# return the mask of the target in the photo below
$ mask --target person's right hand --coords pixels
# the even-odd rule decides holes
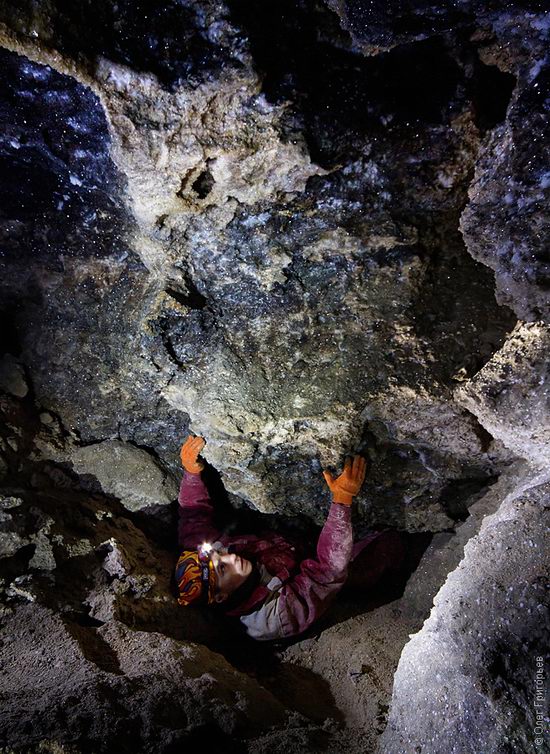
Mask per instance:
[[[181,448],[180,455],[182,464],[185,470],[195,474],[200,474],[205,466],[204,462],[198,460],[198,456],[206,443],[204,437],[189,435],[185,441]]]
[[[345,505],[351,505],[354,496],[358,494],[365,477],[367,460],[359,455],[355,455],[352,462],[351,456],[345,460],[344,470],[341,475],[334,479],[329,471],[323,471],[323,475],[332,493],[334,501]]]

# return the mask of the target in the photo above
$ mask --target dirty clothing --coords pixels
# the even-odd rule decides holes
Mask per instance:
[[[251,561],[260,572],[259,582],[244,603],[226,613],[238,617],[249,636],[257,640],[273,640],[300,634],[324,613],[346,581],[350,559],[381,533],[375,532],[354,547],[351,520],[351,507],[333,502],[318,541],[316,558],[299,559],[295,546],[279,535],[271,531],[260,537],[252,535],[232,536],[222,534],[213,526],[213,507],[207,488],[200,475],[184,471],[179,493],[179,517],[178,536],[180,548],[195,549],[205,542],[213,543],[215,549],[225,548]]]

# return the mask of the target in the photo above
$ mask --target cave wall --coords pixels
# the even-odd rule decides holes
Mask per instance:
[[[358,509],[364,525],[389,523],[413,530],[451,528],[460,502],[447,504],[446,486],[488,483],[509,460],[506,451],[483,435],[475,419],[453,400],[452,387],[476,372],[503,343],[516,318],[492,299],[492,275],[468,256],[458,226],[482,140],[504,119],[517,74],[483,63],[467,12],[449,33],[397,37],[387,49],[366,55],[335,11],[305,3],[288,15],[272,4],[235,3],[226,7],[205,3],[201,13],[184,3],[179,17],[173,5],[155,15],[155,25],[142,28],[129,7],[50,4],[6,11],[5,45],[39,62],[11,56],[14,80],[45,80],[24,103],[13,126],[28,138],[22,152],[8,143],[6,160],[17,171],[38,151],[51,181],[63,179],[73,192],[53,184],[40,228],[26,229],[31,222],[8,208],[23,240],[32,232],[41,251],[28,260],[29,244],[15,242],[20,294],[6,293],[5,309],[15,320],[21,351],[39,403],[59,417],[67,432],[63,448],[40,449],[54,463],[72,463],[79,473],[93,473],[113,440],[150,453],[152,462],[177,481],[177,444],[188,428],[209,438],[205,457],[222,472],[229,493],[264,512],[305,513],[319,524],[327,504],[320,466],[338,466],[345,452],[368,447],[374,465]],[[52,123],[43,109],[57,86],[60,99],[86,112],[75,116],[56,104]],[[115,493],[127,484],[111,469],[102,479],[105,492]],[[81,220],[64,209],[68,204],[91,216]],[[79,25],[96,30],[78,43]],[[166,31],[170,25],[187,30],[181,39]]]
[[[503,750],[509,705],[526,701],[528,681],[519,642],[503,670],[507,609],[523,638],[523,599],[538,584],[546,566],[538,530],[548,456],[548,34],[548,14],[535,3],[358,3],[341,0],[254,3],[250,0],[154,2],[0,1],[2,234],[0,288],[0,427],[2,611],[16,656],[54,636],[48,652],[11,681],[4,746],[75,746],[75,752],[128,746],[166,752],[204,739],[226,751],[361,750],[361,728],[376,730],[368,745],[385,751],[450,750],[429,721],[446,717],[445,704],[467,709],[480,730],[462,730],[459,713],[445,719],[460,733],[456,751],[479,750],[482,731],[492,728],[490,752]],[[300,671],[290,682],[319,691],[309,672],[325,677],[354,734],[347,738],[328,712],[326,724],[228,664],[228,640],[204,615],[181,616],[170,592],[179,444],[189,431],[206,436],[205,458],[220,472],[233,508],[283,515],[308,534],[323,521],[330,500],[320,469],[340,469],[345,454],[361,451],[371,463],[355,512],[356,532],[379,526],[436,533],[415,585],[400,607],[341,622],[313,651],[299,644]],[[326,663],[329,652],[372,651],[394,621],[399,639],[388,652],[383,683],[348,675],[347,665]],[[439,673],[453,676],[466,657],[453,698],[435,693],[410,704],[411,694]],[[27,701],[36,673],[44,690],[41,726],[30,726],[39,708]],[[491,500],[492,521],[471,526],[479,496]],[[478,592],[481,606],[469,623],[460,618],[461,603]],[[119,728],[108,741],[105,718],[116,697]],[[508,749],[527,745],[525,714]],[[182,655],[178,680],[160,657]],[[491,598],[494,583],[513,593],[512,603]],[[525,544],[517,556],[509,551],[518,526]],[[485,650],[463,635],[469,631],[488,637]],[[471,677],[490,654],[491,676]],[[162,712],[174,694],[183,700],[177,711]],[[440,559],[442,543],[450,541],[453,557]],[[543,622],[528,647],[545,640]]]
[[[547,542],[548,518],[548,474],[538,475],[524,469],[515,478],[514,489],[500,501],[498,511],[485,517],[479,534],[466,544],[463,558],[434,598],[432,611],[419,632],[412,634],[401,655],[394,679],[391,712],[377,750],[386,754],[398,751],[430,751],[534,752],[545,746],[544,733],[545,702],[534,691],[536,675],[548,660],[548,565]]]

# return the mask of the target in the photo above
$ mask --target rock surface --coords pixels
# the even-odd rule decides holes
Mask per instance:
[[[535,678],[548,659],[547,651],[550,635],[548,620],[548,579],[550,575],[547,547],[549,483],[531,479],[506,497],[495,514],[485,517],[480,533],[466,544],[464,558],[437,594],[430,616],[403,650],[395,676],[391,712],[378,751],[385,754],[423,750],[454,752],[478,751],[491,752],[536,752],[544,745],[544,739],[536,734],[537,727],[545,715],[545,701],[535,704]]]
[[[357,3],[344,0],[154,2],[0,2],[1,238],[0,273],[0,585],[7,667],[1,746],[16,751],[173,751],[205,744],[227,752],[327,751],[396,754],[532,751],[531,659],[547,639],[547,623],[539,614],[539,585],[548,574],[541,527],[548,491],[548,216],[548,14],[535,3]],[[318,631],[287,648],[259,649],[238,641],[210,616],[178,609],[170,582],[176,551],[174,501],[180,476],[178,447],[189,431],[206,436],[205,458],[220,472],[234,514],[269,513],[268,525],[290,525],[307,539],[324,519],[329,500],[321,469],[340,469],[346,454],[362,452],[371,463],[354,511],[357,535],[375,526],[432,538],[401,594],[341,602]]]
[[[497,300],[512,307],[520,319],[529,321],[548,320],[550,315],[550,266],[547,252],[550,230],[546,208],[550,197],[550,177],[547,170],[550,159],[550,126],[548,116],[548,104],[550,96],[550,64],[548,54],[550,31],[547,15],[526,14],[524,18],[511,18],[504,13],[498,20],[505,46],[512,55],[507,64],[518,77],[518,82],[508,109],[506,120],[486,137],[476,164],[474,179],[468,191],[470,200],[461,217],[460,226],[469,251],[475,258],[492,268],[495,274]],[[485,59],[491,60],[500,53],[487,50]]]
[[[148,453],[127,443],[113,440],[107,440],[78,448],[70,454],[70,461],[78,474],[91,474],[97,478],[104,492],[118,498],[125,507],[133,511],[152,506],[169,504],[177,495],[177,487],[171,478],[167,478],[155,461]]]
[[[368,95],[372,124],[359,139],[347,122],[320,123],[309,136],[318,139],[318,166],[311,161],[300,122],[314,103],[291,107],[280,96],[263,94],[253,58],[257,31],[253,28],[245,63],[198,84],[168,90],[153,77],[98,57],[93,73],[28,41],[26,52],[91,85],[98,96],[50,68],[11,58],[8,63],[27,84],[38,81],[21,114],[26,150],[47,155],[47,167],[54,173],[61,158],[65,193],[55,190],[44,215],[53,232],[34,239],[40,251],[28,266],[23,218],[20,234],[13,237],[13,263],[21,262],[20,285],[48,291],[38,302],[28,298],[16,321],[36,395],[86,445],[115,437],[154,450],[168,471],[176,472],[177,443],[187,427],[208,437],[206,458],[222,471],[228,491],[264,512],[305,513],[320,523],[326,506],[320,464],[338,466],[344,453],[371,440],[374,469],[372,484],[361,504],[364,524],[397,523],[410,529],[447,528],[453,521],[438,501],[449,479],[490,479],[507,461],[495,445],[485,449],[474,420],[453,402],[450,386],[482,365],[502,343],[515,320],[493,302],[489,276],[467,256],[455,227],[480,139],[471,100],[453,92],[460,70],[440,48],[429,53],[452,67],[438,114],[424,100],[426,127],[408,121],[405,113]],[[57,206],[86,204],[90,191],[114,200],[80,221],[79,237],[66,236],[63,267],[56,268]],[[71,102],[71,134],[52,155],[39,128],[52,95],[63,109]],[[450,308],[442,309],[440,285],[454,298]],[[24,156],[8,142],[15,166]],[[51,123],[49,139],[57,142],[57,123]],[[340,155],[330,153],[328,141],[339,143]],[[341,64],[348,72],[355,58],[350,54]],[[351,91],[345,102],[355,119]],[[422,147],[409,143],[414,132]],[[442,347],[449,358],[437,358]]]
[[[524,458],[537,467],[548,468],[550,460],[550,371],[548,356],[550,345],[550,328],[542,323],[527,323],[517,326],[503,347],[476,375],[457,390],[458,400],[477,417],[484,427],[517,455]]]
[[[249,677],[232,669],[225,660],[202,647],[177,642],[159,634],[134,631],[115,621],[104,627],[81,626],[36,605],[20,606],[5,622],[3,632],[3,675],[13,663],[20,669],[17,675],[11,673],[3,691],[11,699],[3,709],[3,725],[10,735],[2,742],[11,745],[44,740],[61,747],[63,740],[79,739],[86,730],[86,750],[104,750],[105,718],[110,720],[110,750],[129,751],[141,741],[147,741],[147,751],[165,751],[194,744],[221,746],[242,731],[263,731],[284,721],[284,711],[281,705]],[[43,716],[43,722],[31,733],[37,715]]]

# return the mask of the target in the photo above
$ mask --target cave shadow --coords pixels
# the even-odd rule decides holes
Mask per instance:
[[[215,724],[211,723],[209,724],[203,724],[193,728],[190,732],[180,733],[176,733],[171,742],[162,748],[163,754],[183,754],[188,751],[198,751],[213,748],[216,754],[247,754],[248,748],[243,742],[236,740]]]
[[[97,627],[104,624],[100,621],[96,621],[88,616],[76,612],[69,615],[64,615],[62,619],[65,627],[70,636],[77,642],[85,659],[97,666],[101,670],[110,674],[125,675],[120,666],[116,651],[110,645],[97,631]]]
[[[244,504],[235,508],[224,485],[222,475],[212,466],[206,462],[202,476],[210,494],[214,509],[214,522],[221,533],[228,536],[251,534],[259,535],[266,531],[274,531],[300,545],[300,549],[306,552],[315,552],[317,541],[322,527],[313,524],[309,518],[303,514],[286,515],[278,513],[269,514],[253,510]]]
[[[303,514],[286,515],[278,513],[263,513],[252,509],[227,492],[221,473],[205,460],[205,467],[201,475],[210,495],[214,512],[213,523],[221,535],[233,536],[250,534],[259,535],[263,532],[274,531],[300,544],[300,549],[304,548],[308,552],[314,552],[321,529]],[[179,506],[176,500],[171,506],[161,505],[151,505],[146,508],[132,512],[125,510],[125,514],[146,536],[165,549],[176,553],[178,549],[178,540]]]
[[[345,719],[334,698],[328,681],[320,675],[309,669],[284,661],[281,654],[289,645],[302,641],[307,638],[306,634],[284,640],[264,642],[254,640],[245,634],[237,619],[226,618],[220,609],[217,619],[222,630],[216,638],[202,642],[209,649],[222,655],[236,670],[245,674],[254,679],[288,709],[299,712],[314,723],[321,724],[330,718],[342,725]]]
[[[362,150],[365,135],[383,139],[388,121],[409,131],[416,123],[435,124],[447,123],[461,96],[472,102],[476,125],[484,132],[503,120],[516,82],[514,76],[482,62],[476,43],[472,39],[472,18],[465,14],[458,12],[449,28],[442,28],[435,34],[433,24],[425,37],[413,40],[399,40],[388,50],[378,51],[376,55],[362,54],[354,49],[347,32],[343,31],[339,14],[322,4],[306,1],[298,6],[288,0],[267,0],[259,4],[251,0],[229,0],[228,5],[233,22],[246,33],[254,65],[262,80],[262,90],[270,103],[290,102],[302,123],[302,129],[313,161],[327,169],[352,158]],[[372,29],[372,40],[376,39],[377,30]],[[420,19],[416,16],[408,22],[417,23]]]
[[[406,533],[393,531],[401,537],[405,550],[405,556],[399,567],[393,568],[392,563],[387,561],[378,569],[371,570],[369,562],[380,554],[377,548],[367,549],[350,566],[348,578],[331,607],[307,630],[300,635],[272,643],[277,652],[288,647],[310,639],[316,639],[326,630],[357,616],[373,611],[402,597],[410,577],[414,573],[433,538],[433,532]]]
[[[400,532],[405,550],[404,560],[397,569],[384,568],[373,578],[365,578],[365,574],[368,570],[368,558],[359,558],[351,564],[349,578],[339,594],[336,604],[318,621],[316,634],[354,617],[373,611],[402,597],[409,580],[417,568],[426,550],[432,541],[433,532],[408,533]]]

